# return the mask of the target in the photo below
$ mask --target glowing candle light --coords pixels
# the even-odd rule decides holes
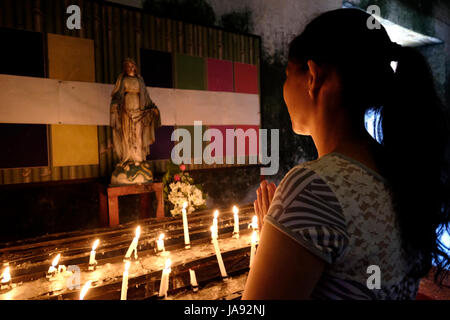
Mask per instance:
[[[165,234],[161,233],[158,240],[157,241],[157,250],[158,252],[165,251],[164,240],[164,235]]]
[[[130,258],[133,251],[134,251],[134,256],[136,260],[137,258],[137,246],[141,231],[141,229],[139,225],[136,229],[135,233],[135,237],[134,237],[132,242],[127,252],[126,251],[125,259],[129,259]]]
[[[1,275],[1,282],[0,280],[1,285],[0,287],[2,290],[8,288],[10,288],[9,287],[11,283],[10,267],[9,266],[5,268],[5,269]]]
[[[10,271],[10,267],[6,267],[6,268],[3,272],[1,276],[2,278],[1,283],[6,283],[10,281],[11,279]]]
[[[185,249],[189,249],[191,247],[190,244],[189,232],[188,227],[187,214],[186,210],[188,203],[186,202],[183,203],[182,213],[183,225],[184,231]]]
[[[190,275],[190,282],[194,292],[197,292],[198,290],[198,283],[197,283],[195,271],[191,269],[189,269]]]
[[[83,300],[91,286],[92,281],[90,280],[86,282],[82,289],[80,293],[80,297],[79,300]]]
[[[218,219],[219,211],[217,210],[214,211],[213,226],[214,228],[210,230],[214,230],[214,236],[217,240],[218,236]],[[211,240],[211,243],[213,243],[213,240]]]
[[[99,244],[99,239],[98,239],[94,241],[91,252],[90,251],[90,256],[88,270],[92,271],[93,270],[94,270],[97,263],[97,262],[95,259],[96,251],[95,251]]]
[[[258,219],[256,215],[254,215],[252,219],[252,221],[249,225],[248,228],[250,228],[250,227],[254,230],[252,231],[256,231],[256,242],[257,244],[259,240],[258,225]]]
[[[249,224],[248,228],[250,228],[250,226],[253,230],[257,230],[258,228],[258,219],[256,215],[255,214],[252,218],[252,222]]]
[[[217,231],[218,228],[218,219],[219,211],[217,210],[214,211],[213,225]]]
[[[167,293],[169,286],[169,277],[171,270],[171,259],[167,259],[165,264],[165,268],[163,270],[160,286],[159,295],[159,297],[167,297]]]
[[[57,271],[56,266],[58,265],[60,258],[60,254],[59,254],[53,259],[52,264],[49,268],[48,272],[47,273],[47,278],[50,278],[55,275]]]
[[[252,234],[251,241],[250,261],[250,265],[249,267],[251,268],[253,264],[254,259],[256,252],[257,236],[258,238],[257,232],[255,229]]]
[[[234,222],[234,226],[233,237],[238,239],[239,237],[239,218],[238,214],[239,210],[236,206],[233,206]]]
[[[218,263],[222,278],[225,280],[226,280],[228,276],[224,265],[219,246],[217,238],[217,231],[213,224],[210,229],[211,231],[212,243],[213,243]]]
[[[123,275],[121,291],[121,300],[125,300],[127,299],[128,281],[128,273],[130,265],[130,261],[126,261]]]

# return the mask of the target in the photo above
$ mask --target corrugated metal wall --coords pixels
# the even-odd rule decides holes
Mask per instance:
[[[203,57],[222,59],[251,64],[259,65],[259,56],[260,38],[255,36],[236,34],[217,29],[156,17],[136,9],[90,0],[1,0],[0,5],[0,26],[38,32],[59,34],[91,39],[95,41],[96,82],[113,83],[121,70],[123,58],[134,57],[139,61],[139,48],[187,54]],[[73,3],[80,6],[82,13],[82,30],[69,30],[66,26],[66,20],[69,16],[66,12],[66,8]]]
[[[122,70],[122,60],[127,57],[134,57],[140,65],[140,48],[213,58],[258,65],[260,57],[260,38],[256,36],[236,34],[213,28],[196,25],[153,16],[140,10],[94,0],[0,0],[0,27],[19,29],[93,39],[95,44],[96,83],[114,83],[118,75]],[[102,176],[108,176],[112,173],[114,160],[111,129],[109,126],[98,126],[99,148],[99,165],[39,168],[0,169],[0,183],[5,184],[88,178]],[[81,9],[82,30],[69,30],[66,26],[66,21],[69,16],[66,12],[68,5],[77,4]],[[165,161],[154,161],[153,166],[156,171],[165,171]],[[198,167],[189,166],[191,170]]]

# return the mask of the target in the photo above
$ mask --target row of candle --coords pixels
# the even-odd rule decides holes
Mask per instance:
[[[217,239],[218,239],[218,210],[214,210],[213,224],[211,227],[211,236],[222,278],[226,280],[228,276],[227,275],[226,271],[221,254]],[[159,297],[167,297],[169,278],[171,270],[170,267],[171,261],[169,258],[166,262],[166,266],[163,270],[160,287]],[[182,211],[184,234],[185,244],[185,248],[188,249],[190,248],[190,244],[187,220],[186,211],[187,204],[186,201],[183,205]],[[234,220],[234,231],[233,233],[239,237],[239,227],[238,210],[236,206],[233,206]],[[191,285],[194,291],[198,291],[198,285],[195,274],[194,270],[189,269],[190,275]],[[158,250],[164,250],[163,237],[164,239],[163,233],[159,239],[157,244]]]
[[[135,230],[135,235],[125,255],[125,267],[122,280],[121,300],[125,300],[127,295],[128,285],[128,275],[130,264],[129,260],[134,251],[134,258],[137,259],[137,246],[141,231],[139,226]],[[228,276],[222,258],[218,242],[218,210],[214,210],[213,225],[210,227],[212,240],[222,278],[226,280]],[[170,272],[171,260],[167,259],[162,275],[159,294],[160,297],[167,296]],[[248,226],[254,228],[251,239],[250,268],[256,252],[256,247],[259,237],[257,232],[258,226],[257,217],[253,216],[252,223]],[[184,202],[182,210],[185,246],[186,250],[190,248],[190,242],[188,228],[186,208],[188,203]],[[47,273],[47,278],[52,279],[55,274],[65,271],[65,266],[61,265],[56,270],[60,257],[59,253],[54,259]],[[99,244],[99,239],[95,240],[90,254],[88,270],[93,271],[98,262],[95,259],[96,250]],[[234,223],[233,238],[239,238],[239,225],[238,208],[233,205]],[[165,252],[164,243],[164,234],[161,234],[157,242],[157,252]],[[1,283],[10,283],[11,279],[8,267],[3,273]],[[195,272],[189,269],[192,286],[196,292],[198,285],[196,279]],[[80,294],[80,299],[83,299],[91,285],[92,281],[88,281],[84,286]]]

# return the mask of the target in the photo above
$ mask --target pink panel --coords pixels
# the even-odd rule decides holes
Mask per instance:
[[[256,66],[247,64],[239,63],[234,62],[234,82],[235,92],[243,93],[258,94],[258,70]]]
[[[245,145],[240,148],[244,147],[245,152],[245,156],[257,156],[259,151],[259,126],[253,125],[235,125],[237,126],[229,125],[210,125],[207,129],[217,129],[221,132],[223,139],[223,144],[222,153],[217,155],[218,156],[238,156],[237,153],[240,142]],[[250,136],[249,138],[241,139],[238,142],[236,138],[234,140],[234,150],[230,152],[227,152],[226,147],[227,140],[226,131],[228,129],[236,130],[241,128],[244,132],[244,136],[246,134]],[[214,151],[211,156],[216,156]]]
[[[233,92],[233,66],[231,61],[212,59],[208,59],[207,62],[208,86],[208,91],[220,91]]]

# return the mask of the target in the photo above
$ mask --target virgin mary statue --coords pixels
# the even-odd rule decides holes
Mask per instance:
[[[119,160],[112,175],[111,184],[115,185],[120,184],[127,184],[148,183],[153,181],[153,176],[148,162],[146,159],[150,152],[150,145],[154,143],[155,139],[155,132],[161,125],[161,121],[159,109],[151,99],[147,91],[143,78],[138,74],[136,62],[128,57],[123,63],[124,71],[118,77],[112,94],[112,98],[110,108],[110,124],[112,128],[114,150]]]

